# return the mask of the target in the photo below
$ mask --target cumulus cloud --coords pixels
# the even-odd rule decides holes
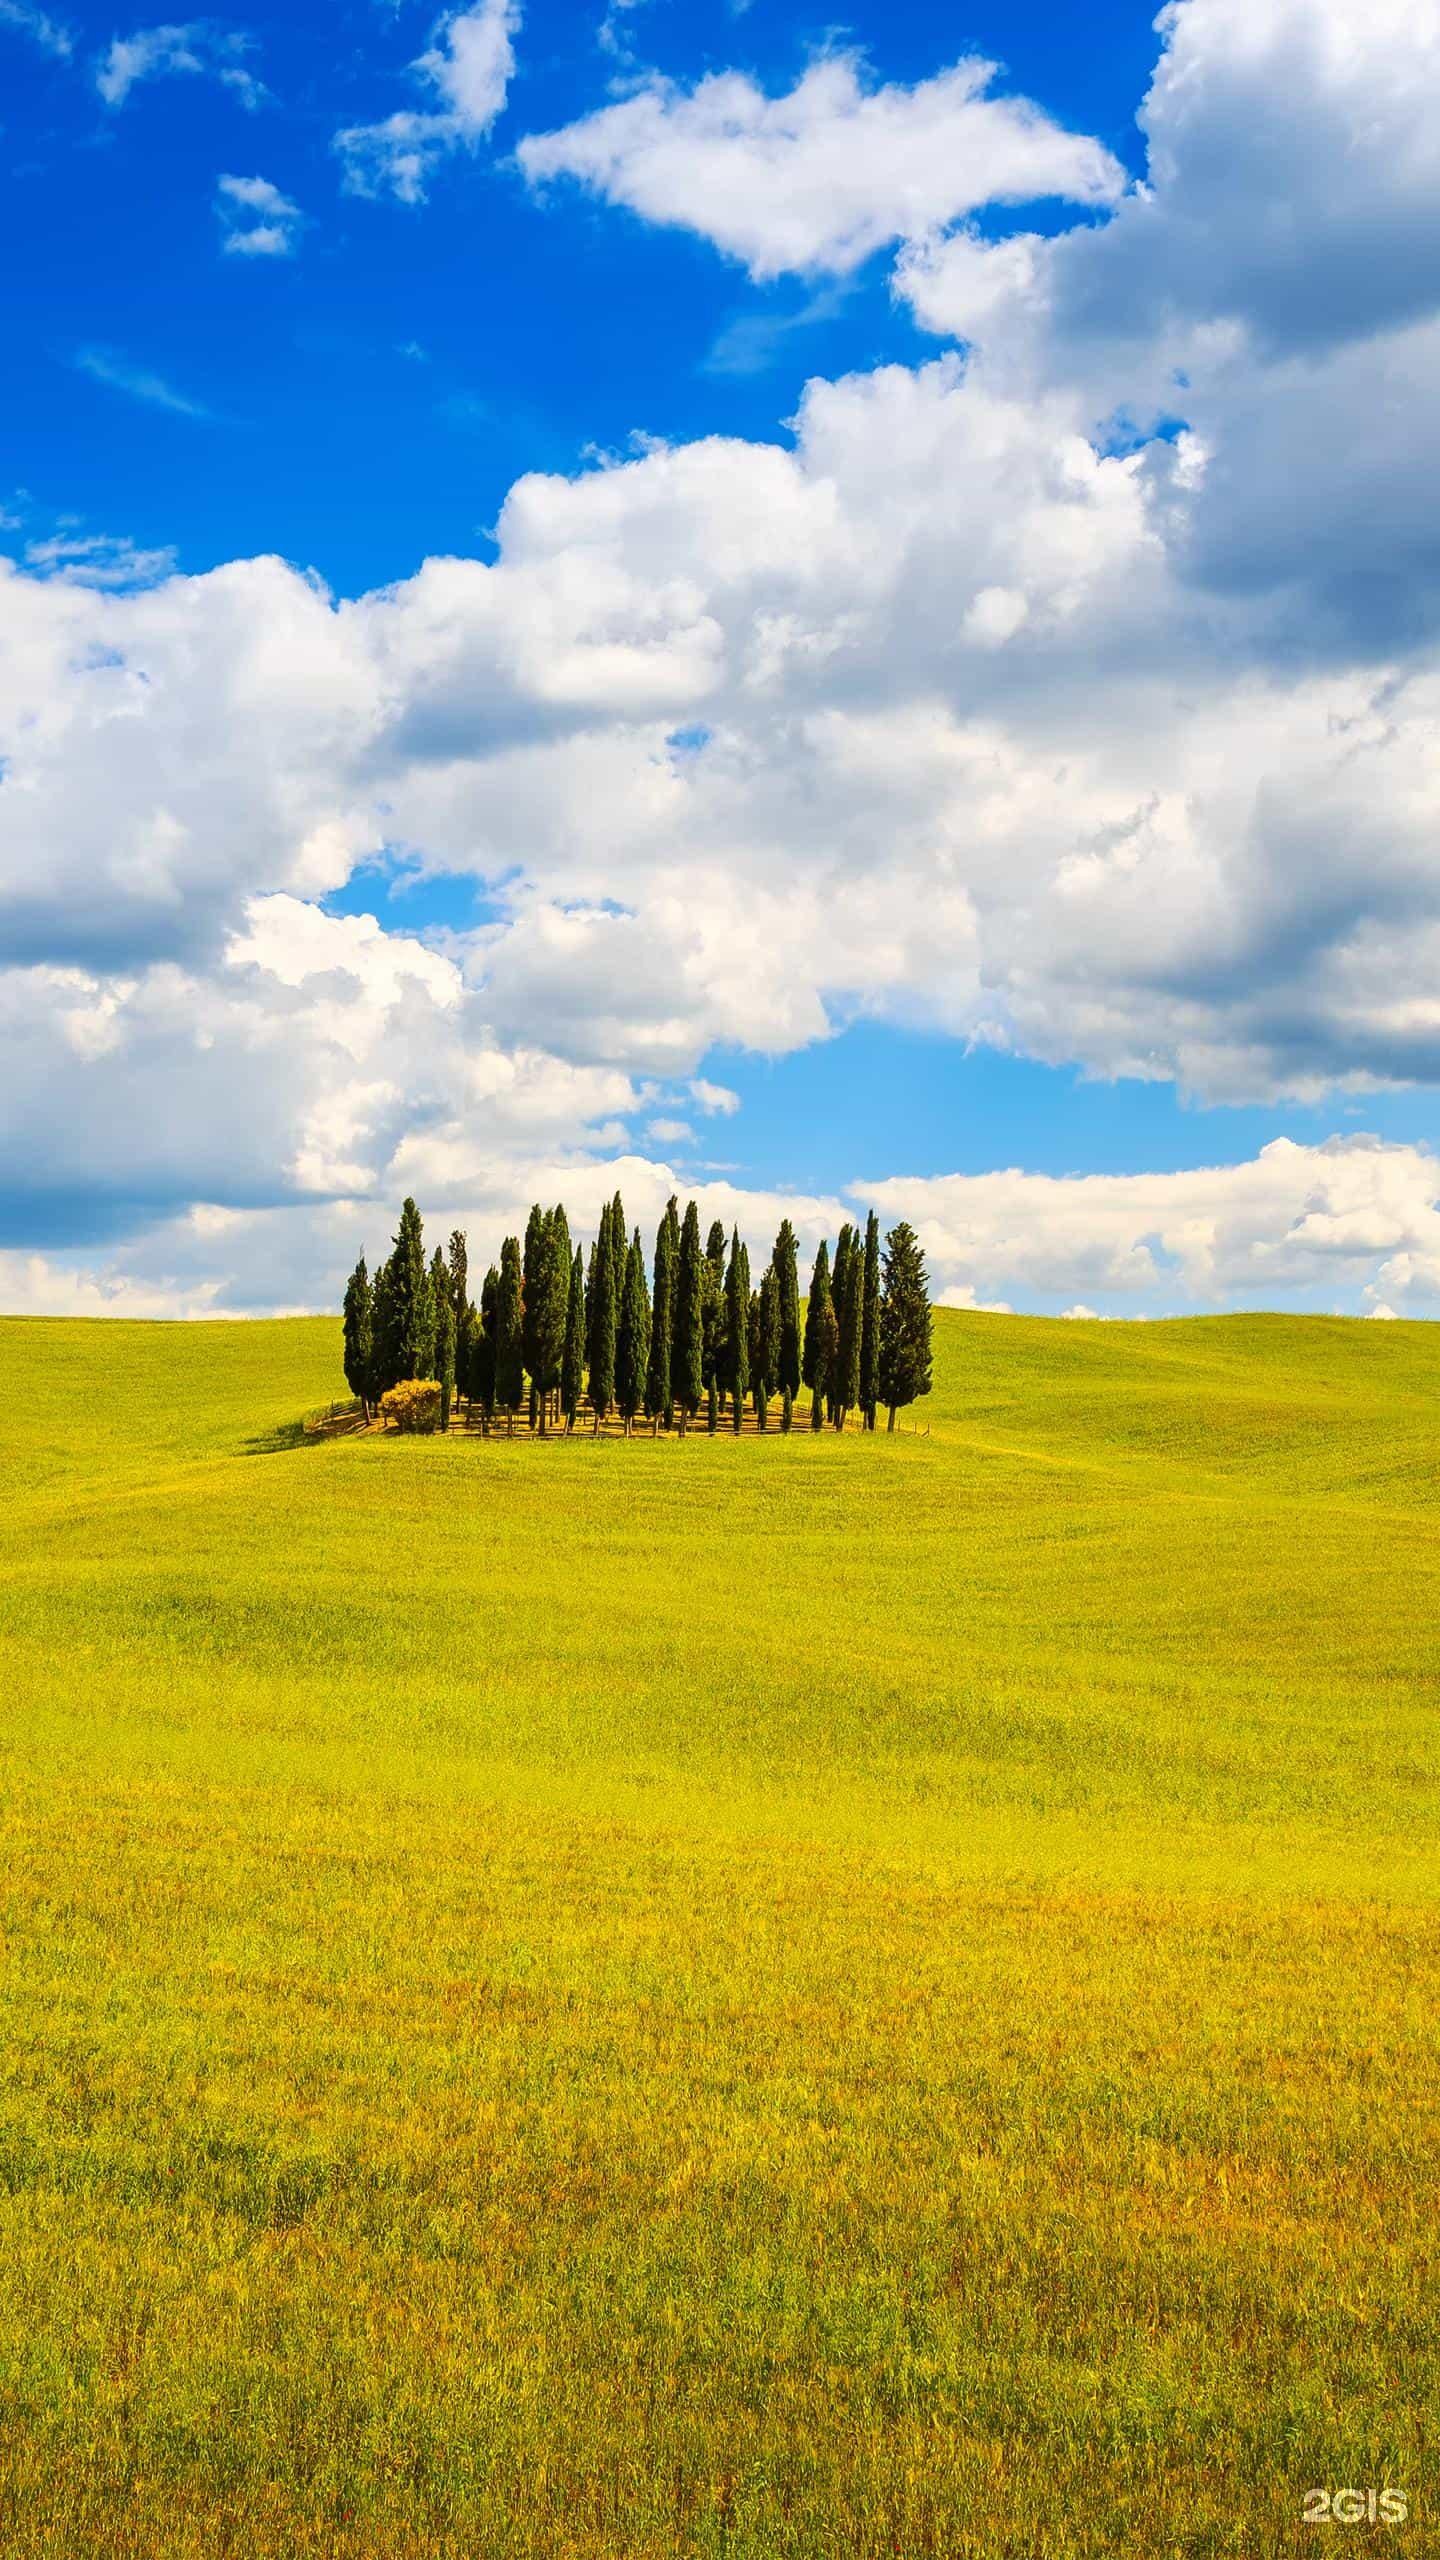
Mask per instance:
[[[114,38],[96,66],[95,85],[103,102],[113,110],[122,106],[139,83],[176,76],[211,76],[232,92],[242,106],[253,110],[265,100],[266,89],[247,67],[245,57],[254,49],[253,37],[198,20],[183,24],[164,24]]]
[[[352,193],[373,197],[391,194],[409,205],[421,202],[436,168],[458,148],[476,146],[503,113],[515,67],[514,40],[521,19],[517,0],[482,0],[481,6],[441,18],[429,49],[411,66],[413,75],[439,103],[426,109],[403,109],[378,122],[341,129],[333,143],[344,164],[345,184]]]
[[[1112,201],[1125,184],[1117,163],[1096,141],[1064,131],[1028,101],[988,95],[998,66],[970,58],[915,86],[868,86],[859,56],[834,52],[813,63],[792,91],[772,99],[742,73],[711,74],[689,92],[654,78],[617,102],[556,132],[522,138],[516,157],[532,185],[569,177],[648,220],[696,231],[764,280],[792,271],[846,273],[891,240],[923,237],[980,206],[1054,196],[1093,205]]]
[[[718,1046],[782,1053],[863,1015],[1238,1100],[1440,1078],[1440,569],[1431,486],[1440,397],[1440,280],[1414,251],[1434,170],[1420,119],[1435,58],[1434,13],[1381,4],[1361,22],[1328,0],[1181,0],[1146,105],[1150,179],[1100,223],[988,245],[962,228],[906,253],[899,288],[969,348],[809,387],[785,443],[713,437],[514,485],[499,516],[495,560],[433,559],[392,589],[346,602],[274,559],[125,591],[63,555],[0,569],[0,921],[17,1055],[16,1198],[47,1197],[45,1251],[87,1183],[118,1221],[212,1198],[250,1217],[322,1217],[297,1203],[390,1197],[401,1166],[442,1167],[481,1109],[514,1135],[474,1169],[498,1197],[527,1149],[547,1163],[578,1126],[580,1169],[607,1164],[635,1122],[728,1108],[704,1070]],[[944,1226],[946,1291],[1153,1296],[1306,1291],[1325,1254],[1294,1200],[1297,1165],[1267,1153],[1213,1198],[1007,1193],[1018,1240]],[[1391,1180],[1368,1244],[1332,1255],[1338,1284],[1420,1304],[1440,1275],[1423,1158],[1298,1152],[1329,1203]],[[484,884],[486,923],[435,948],[322,912],[359,863],[383,858]],[[837,257],[881,199],[844,193],[807,228],[779,182],[734,197],[795,219],[793,258]],[[160,379],[98,356],[88,368],[136,396],[187,408]],[[203,1105],[156,1139],[145,1118],[192,1079]],[[483,73],[464,110],[426,57],[445,117],[484,111]],[[234,1094],[254,1095],[254,1136],[225,1117]],[[431,53],[460,64],[453,19]],[[1066,1241],[1081,1197],[1100,1220]]]
[[[225,253],[247,257],[284,258],[293,255],[304,218],[298,206],[271,182],[261,177],[221,176],[217,182],[217,208],[222,226],[222,247]]]
[[[1327,1303],[1336,1287],[1434,1299],[1440,1292],[1440,1160],[1425,1149],[1359,1136],[1309,1146],[1278,1138],[1247,1162],[1172,1173],[1061,1178],[1008,1171],[982,1175],[881,1181],[855,1189],[888,1221],[904,1217],[914,1225],[948,1304],[966,1303],[965,1292],[999,1287],[1068,1297],[1082,1287],[1171,1310],[1244,1301],[1266,1305],[1322,1294]],[[1097,1312],[1083,1301],[1061,1311],[1077,1319]]]

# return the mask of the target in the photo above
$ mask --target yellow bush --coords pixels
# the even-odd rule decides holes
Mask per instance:
[[[438,1429],[441,1416],[441,1387],[437,1382],[428,1380],[406,1380],[386,1391],[380,1401],[380,1412],[384,1423],[404,1432],[430,1433]]]

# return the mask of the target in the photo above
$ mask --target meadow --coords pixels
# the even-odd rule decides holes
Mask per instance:
[[[1440,1603],[1440,1328],[1264,1317],[1128,1326],[940,1314],[929,1434],[492,1442],[305,1437],[302,1415],[343,1390],[337,1324],[1,1324],[0,2547],[15,2560],[669,2560],[947,2560],[1439,2548],[1427,2467],[1437,2421],[1437,1637]],[[1305,2526],[1306,2490],[1400,2489],[1406,2525]]]

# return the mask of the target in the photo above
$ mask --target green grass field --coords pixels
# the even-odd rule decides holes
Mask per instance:
[[[942,1315],[929,1435],[528,1444],[302,1439],[299,1417],[342,1389],[336,1325],[3,1324],[3,2086],[0,2090],[0,2547],[8,2555],[450,2560],[1241,2554],[1435,2548],[1437,2075],[1440,1327],[1260,1318],[1129,1326]],[[1314,2486],[1404,2490],[1405,2527],[1305,2528],[1301,2495]]]

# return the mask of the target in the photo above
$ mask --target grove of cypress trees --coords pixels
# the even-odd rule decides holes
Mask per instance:
[[[727,1383],[733,1399],[733,1428],[738,1435],[742,1427],[743,1406],[749,1383],[748,1317],[749,1279],[737,1228],[732,1235],[729,1265],[726,1278],[726,1326],[725,1371]]]
[[[676,1279],[676,1299],[671,1371],[672,1393],[682,1412],[682,1428],[695,1417],[705,1391],[704,1353],[705,1258],[701,1250],[698,1211],[693,1199],[688,1205],[681,1230]]]
[[[777,1234],[771,1263],[776,1275],[779,1304],[779,1343],[774,1384],[783,1395],[788,1393],[793,1400],[801,1382],[801,1338],[796,1235],[787,1217]]]
[[[523,1272],[520,1242],[511,1236],[503,1243],[496,1301],[494,1394],[497,1406],[506,1413],[513,1436],[514,1416],[524,1397]]]
[[[590,1326],[588,1348],[589,1390],[597,1433],[614,1397],[618,1293],[613,1265],[613,1220],[609,1207],[602,1211],[590,1287]]]
[[[836,1427],[843,1430],[848,1412],[860,1402],[860,1387],[864,1289],[864,1259],[859,1230],[851,1230],[850,1250],[846,1258],[841,1288],[837,1291],[838,1334],[835,1385]]]
[[[932,1319],[924,1255],[912,1228],[903,1222],[887,1235],[879,1325],[878,1398],[888,1409],[887,1429],[893,1432],[897,1410],[930,1393],[932,1380]]]
[[[643,1250],[637,1227],[627,1254],[616,1352],[616,1394],[627,1437],[631,1435],[634,1418],[644,1401],[650,1349],[651,1311]]]
[[[352,1394],[360,1400],[365,1421],[369,1421],[374,1362],[372,1293],[365,1259],[362,1255],[347,1284],[343,1312],[343,1349],[344,1373]]]
[[[878,1376],[880,1304],[880,1249],[878,1216],[872,1210],[867,1217],[863,1264],[859,1401],[864,1417],[864,1427],[872,1433],[876,1426],[876,1409],[879,1399]]]
[[[679,1233],[676,1201],[673,1194],[657,1230],[654,1263],[654,1287],[650,1357],[648,1365],[645,1410],[656,1428],[662,1418],[668,1430],[671,1422],[671,1355]]]
[[[561,1401],[567,1433],[573,1432],[584,1385],[585,1346],[584,1313],[585,1286],[583,1250],[577,1245],[570,1270],[565,1337],[561,1371]]]

